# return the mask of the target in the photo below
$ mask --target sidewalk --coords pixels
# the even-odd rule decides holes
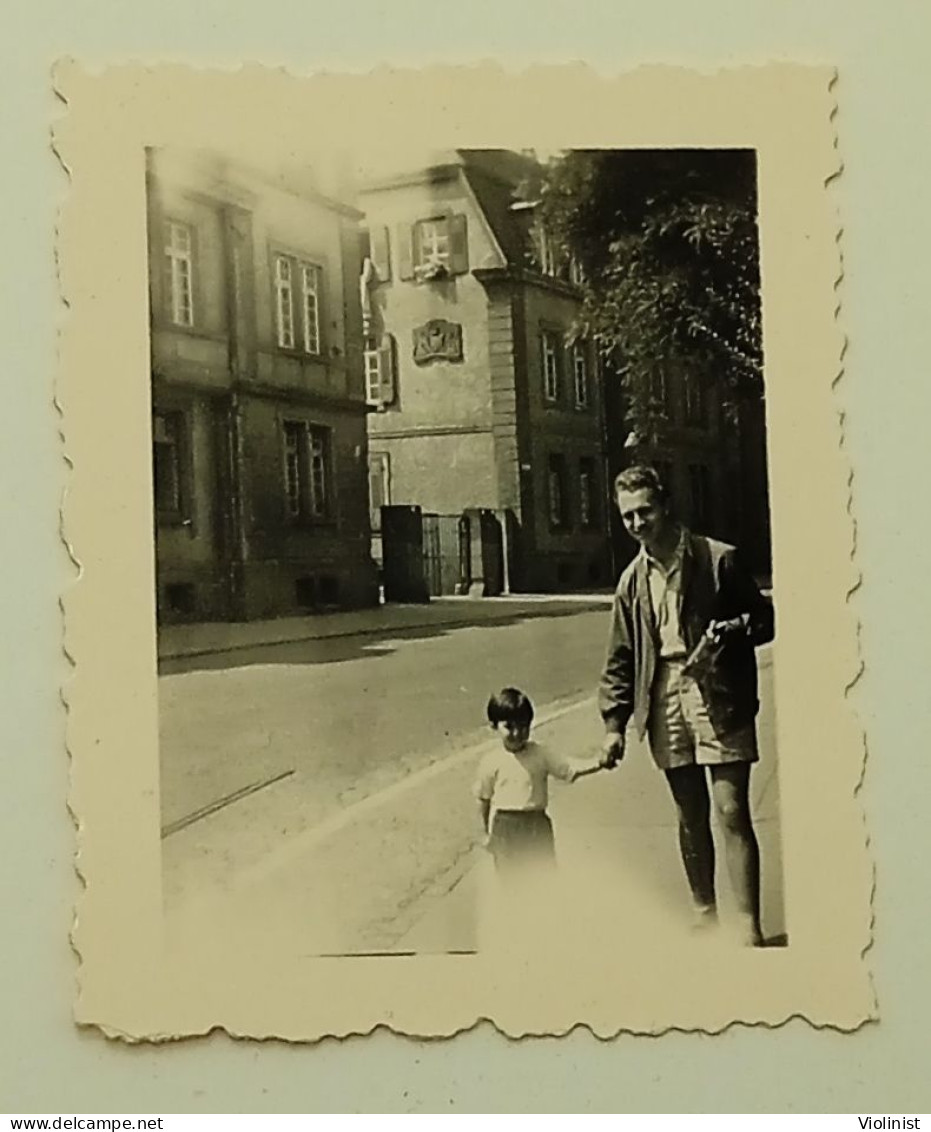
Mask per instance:
[[[657,945],[687,937],[690,903],[678,849],[675,814],[661,774],[655,769],[646,746],[630,739],[627,754],[619,768],[588,777],[571,786],[552,786],[550,811],[556,832],[562,921],[570,922],[581,939],[613,930]],[[398,950],[425,953],[481,948],[495,881],[488,856],[478,849],[451,880],[445,892],[422,905],[418,919],[395,945]],[[783,889],[779,801],[770,688],[759,721],[761,760],[752,773],[752,805],[762,858],[762,899],[764,935],[771,944],[784,943],[786,932]],[[540,740],[579,756],[599,750],[602,734],[596,711],[580,708],[536,729]],[[733,908],[719,837],[716,832],[718,890],[724,924]]]
[[[212,891],[196,885],[172,909],[170,931],[174,946],[209,950],[221,941],[236,940],[237,949],[265,957],[270,941],[304,955],[391,954],[443,954],[493,950],[500,939],[513,950],[528,926],[510,905],[501,916],[489,855],[474,845],[478,817],[470,795],[478,758],[500,740],[491,737],[416,770],[384,789],[334,810],[326,820],[278,844]],[[644,954],[696,944],[688,932],[690,901],[679,854],[675,814],[664,782],[644,745],[632,739],[620,767],[587,777],[572,785],[552,784],[550,809],[557,840],[558,883],[544,906],[560,934],[571,933],[573,951],[594,942]],[[773,728],[771,664],[767,649],[761,657],[763,706],[758,724],[761,759],[752,774],[752,804],[762,857],[763,928],[770,943],[784,942],[785,933],[777,763]],[[542,741],[580,758],[601,749],[602,727],[593,696],[542,707],[535,732]],[[718,836],[718,895],[725,925],[732,902]],[[235,816],[258,830],[268,827],[259,795]],[[191,853],[199,826],[187,847],[180,833],[172,851]],[[706,943],[727,942],[726,931],[706,936]]]
[[[446,596],[434,598],[427,604],[384,604],[371,608],[250,622],[210,622],[162,625],[158,633],[158,655],[160,660],[199,656],[265,646],[370,634],[488,623],[532,616],[556,616],[586,609],[602,609],[611,603],[612,595],[608,591],[576,594],[527,594],[482,598]]]

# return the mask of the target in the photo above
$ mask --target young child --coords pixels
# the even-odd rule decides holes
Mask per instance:
[[[508,874],[527,865],[552,865],[555,859],[552,823],[547,813],[549,776],[569,782],[607,767],[607,758],[569,759],[530,739],[534,710],[530,699],[517,688],[506,688],[489,699],[486,712],[491,726],[501,731],[502,747],[492,751],[481,760],[474,788],[486,837],[486,844],[493,856],[496,870]]]

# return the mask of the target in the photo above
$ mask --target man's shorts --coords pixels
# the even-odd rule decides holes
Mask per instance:
[[[726,736],[716,735],[710,721],[705,703],[698,685],[692,678],[683,674],[683,662],[662,660],[658,662],[653,687],[648,733],[651,752],[658,767],[664,771],[694,765],[712,766],[738,762],[752,763],[759,759],[754,723]]]

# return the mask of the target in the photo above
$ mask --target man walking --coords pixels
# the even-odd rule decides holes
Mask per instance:
[[[680,848],[693,900],[697,927],[717,923],[714,847],[711,832],[708,782],[722,831],[727,869],[735,893],[743,941],[753,947],[761,944],[759,851],[749,808],[750,767],[758,758],[755,718],[759,708],[755,648],[774,638],[773,608],[740,564],[733,547],[686,530],[671,514],[665,486],[653,468],[637,465],[620,473],[615,482],[616,499],[624,526],[642,549],[621,575],[614,598],[609,645],[598,700],[606,728],[605,750],[613,766],[624,756],[626,727],[631,718],[640,737],[648,737],[652,757],[667,779],[678,814]]]

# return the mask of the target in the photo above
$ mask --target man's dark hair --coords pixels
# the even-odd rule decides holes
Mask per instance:
[[[614,483],[615,495],[620,491],[633,492],[646,489],[651,491],[655,500],[663,504],[668,503],[669,498],[667,488],[657,470],[649,465],[634,465],[621,471],[617,476]]]
[[[532,723],[534,716],[533,706],[529,698],[517,688],[507,687],[489,698],[487,709],[487,717],[492,726],[496,728],[502,723],[512,722],[525,725],[529,727]]]

